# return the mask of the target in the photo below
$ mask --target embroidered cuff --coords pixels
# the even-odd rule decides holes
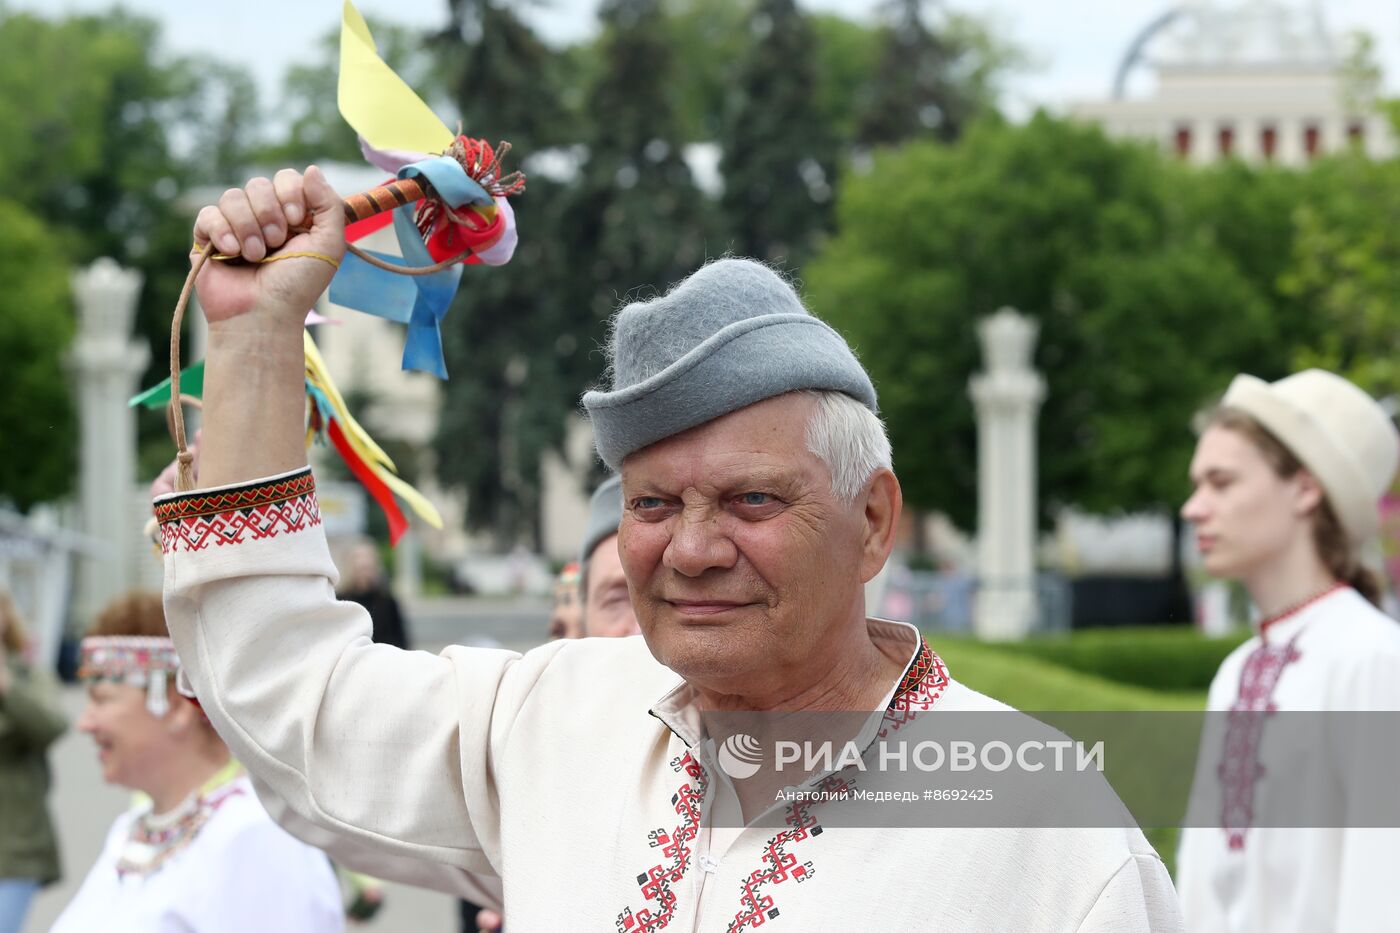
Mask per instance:
[[[213,545],[229,545],[292,533],[319,525],[321,520],[313,476],[309,467],[294,472],[245,484],[173,495],[157,500],[153,507],[159,524],[162,551],[167,554],[183,551],[194,552],[204,550]]]

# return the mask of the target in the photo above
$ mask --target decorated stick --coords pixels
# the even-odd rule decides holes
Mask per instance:
[[[343,199],[345,220],[347,224],[363,220],[388,210],[392,210],[432,196],[432,187],[414,178],[405,178],[350,196]]]

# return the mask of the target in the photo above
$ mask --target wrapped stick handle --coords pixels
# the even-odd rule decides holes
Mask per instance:
[[[379,213],[395,209],[427,197],[429,193],[419,180],[411,178],[394,181],[363,192],[348,196],[343,200],[345,220],[347,224],[362,220]]]

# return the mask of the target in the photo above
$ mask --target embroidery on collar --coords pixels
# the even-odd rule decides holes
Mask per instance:
[[[670,799],[681,821],[670,834],[659,828],[651,831],[648,836],[652,848],[661,848],[663,856],[670,860],[653,866],[636,878],[644,899],[656,902],[656,912],[647,906],[635,912],[625,907],[616,920],[616,929],[622,933],[652,933],[668,926],[675,912],[677,896],[671,887],[682,880],[692,861],[691,846],[698,832],[708,780],[704,768],[687,753],[671,761],[672,768],[690,778]]]
[[[929,711],[940,698],[950,681],[946,665],[922,638],[920,648],[895,693],[886,711],[878,736],[881,740],[911,721],[918,713]]]
[[[1302,657],[1296,647],[1299,631],[1284,645],[1269,645],[1262,642],[1246,659],[1242,671],[1237,698],[1228,711],[1222,757],[1217,773],[1222,785],[1221,823],[1231,850],[1243,850],[1247,831],[1252,823],[1255,786],[1266,770],[1258,759],[1266,716],[1278,710],[1272,696],[1286,667]]]

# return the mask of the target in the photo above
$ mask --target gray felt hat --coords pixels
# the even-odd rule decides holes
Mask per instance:
[[[613,380],[611,391],[588,391],[582,399],[593,424],[599,457],[616,471],[626,456],[653,443],[765,399],[802,389],[841,391],[876,411],[876,394],[870,379],[841,335],[808,312],[790,284],[766,266],[753,260],[731,258],[711,262],[658,298],[626,305],[614,317],[610,364]]]
[[[586,565],[598,544],[608,537],[617,533],[621,522],[622,508],[621,476],[613,475],[595,490],[591,498],[587,525],[580,555],[580,565]]]

